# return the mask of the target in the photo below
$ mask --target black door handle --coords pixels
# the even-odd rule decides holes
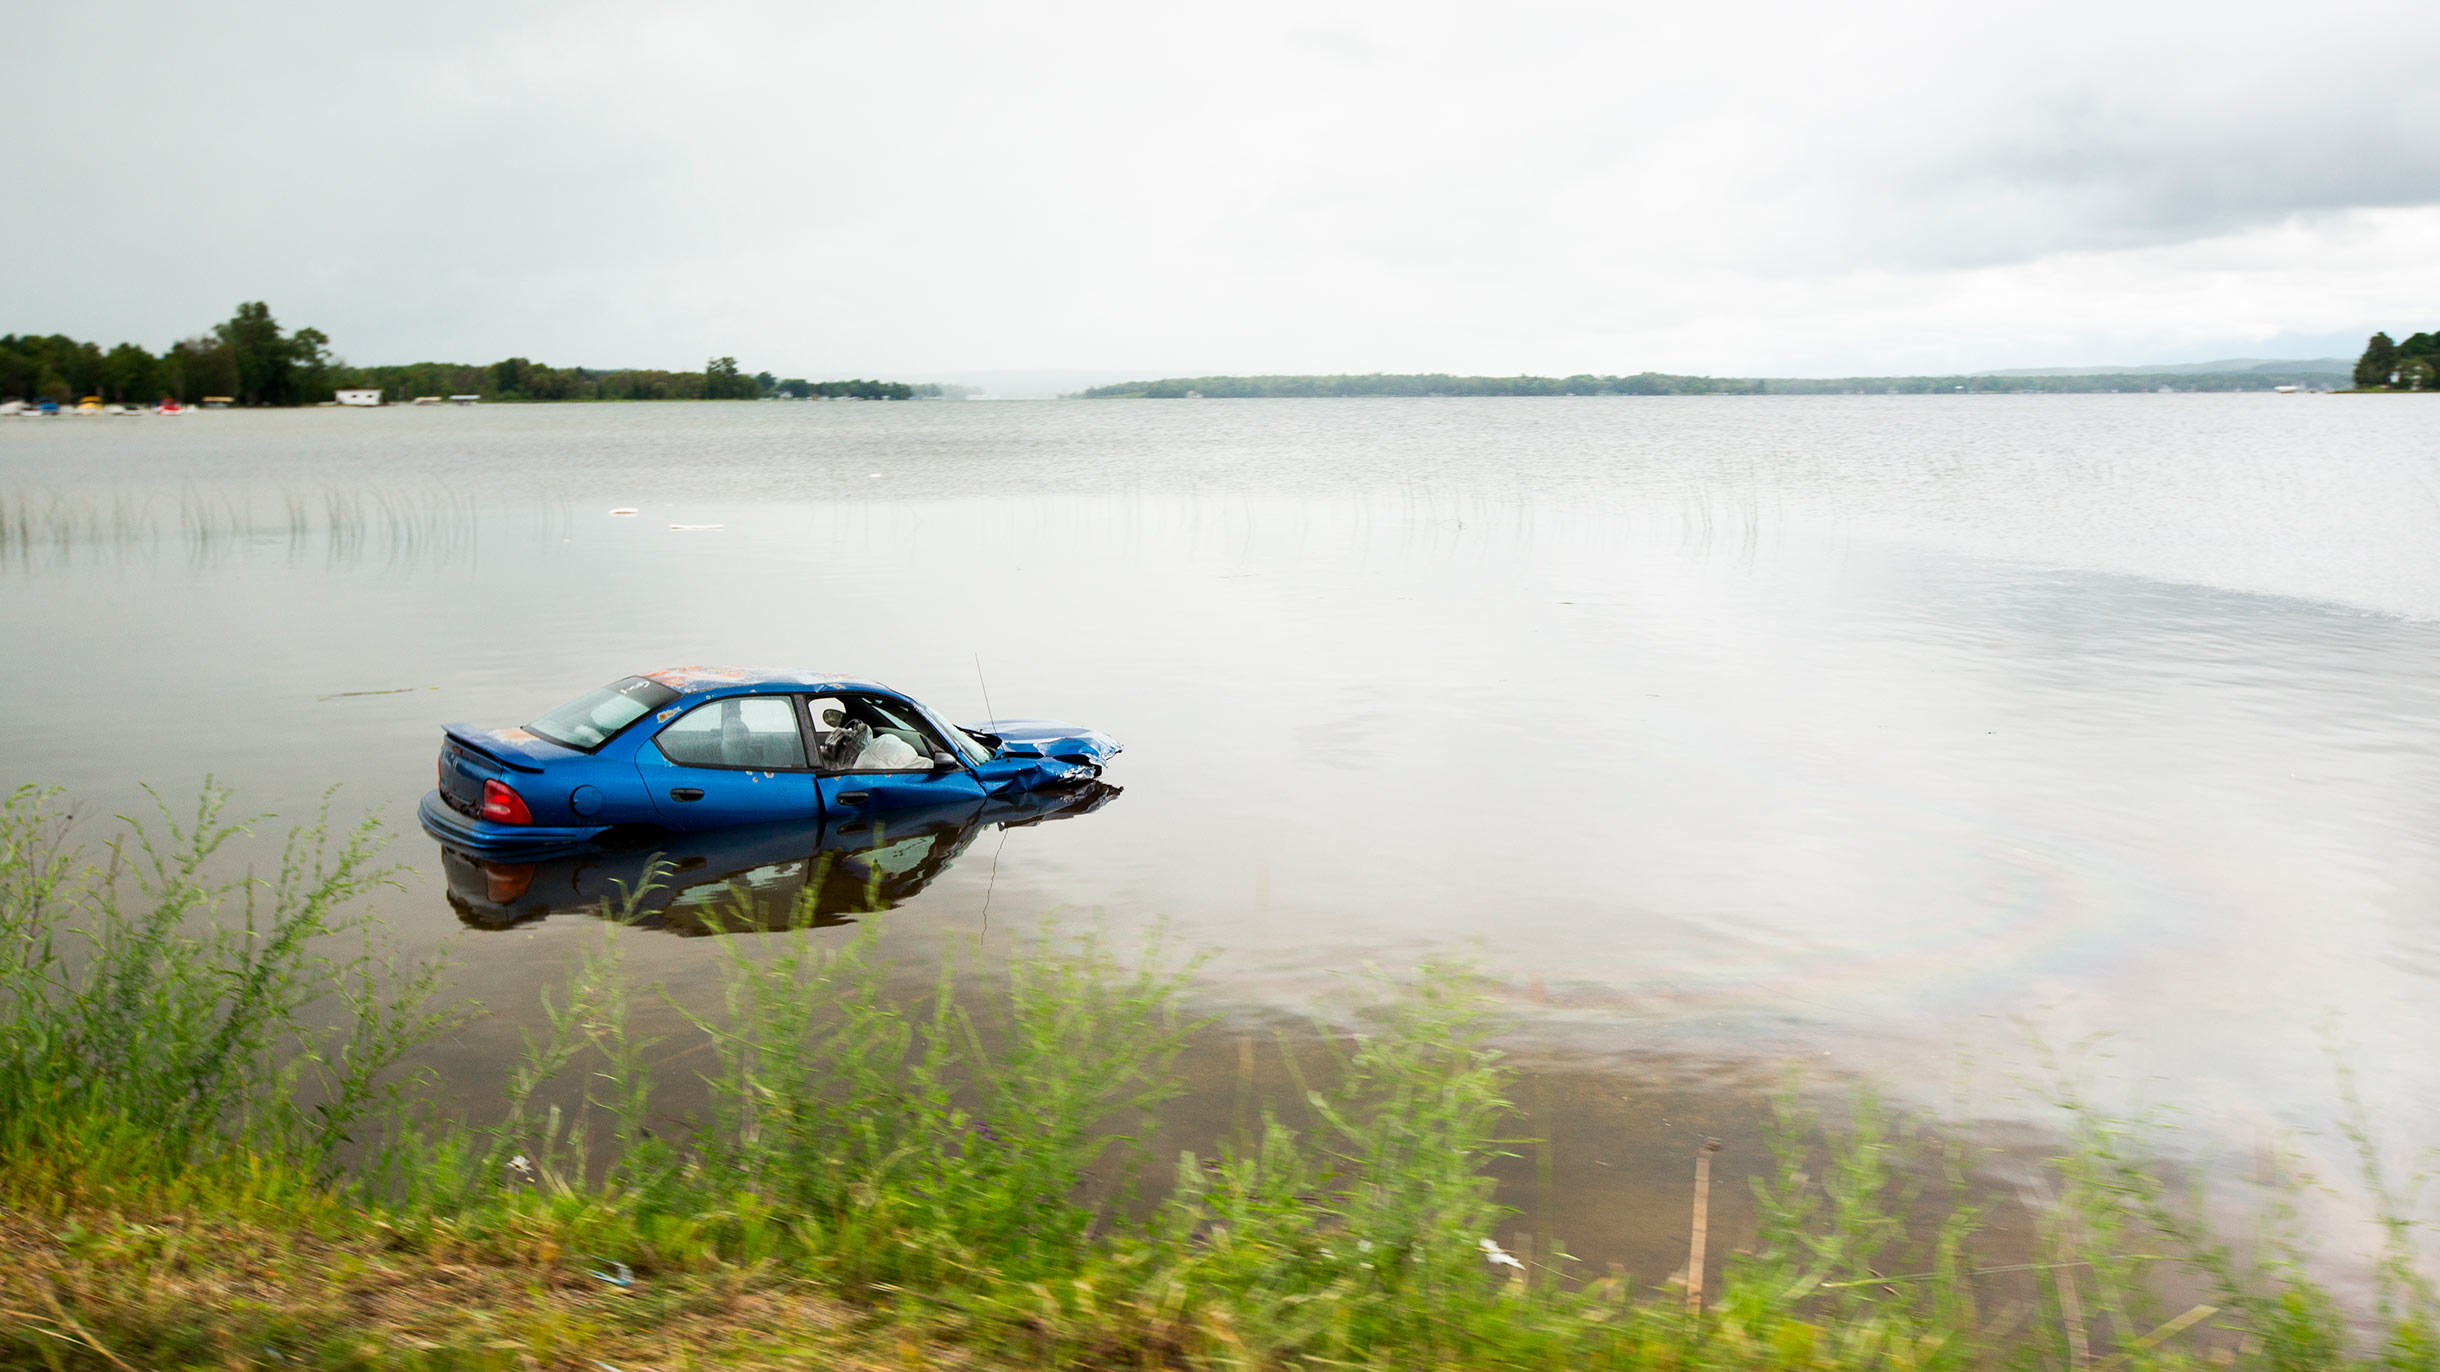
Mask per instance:
[[[838,798],[843,805],[861,805],[870,800],[870,793],[865,791],[854,791],[840,794]]]
[[[701,800],[705,793],[700,788],[673,788],[669,793],[673,800],[681,802],[689,802]]]

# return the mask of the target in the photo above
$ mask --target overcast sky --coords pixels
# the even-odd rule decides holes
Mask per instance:
[[[644,5],[8,5],[9,173],[0,194],[0,328],[163,345],[262,297],[285,323],[318,325],[352,362],[530,357],[560,365],[698,367],[715,352],[785,375],[943,377],[985,368],[1090,368],[1130,374],[1402,370],[1825,375],[2356,352],[2371,329],[2440,328],[2440,6],[2425,4],[1612,3]]]

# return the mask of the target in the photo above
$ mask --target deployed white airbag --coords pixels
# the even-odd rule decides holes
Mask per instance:
[[[883,733],[877,735],[859,752],[852,770],[915,770],[928,766],[927,760],[905,741],[891,734]]]

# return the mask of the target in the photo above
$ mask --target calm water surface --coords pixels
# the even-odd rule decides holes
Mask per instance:
[[[457,988],[510,1012],[449,1050],[475,1076],[590,923],[571,913],[490,932],[460,920],[437,849],[412,824],[443,720],[514,723],[629,671],[694,661],[830,668],[882,678],[964,719],[985,716],[977,657],[998,711],[1086,721],[1124,740],[1117,800],[1072,820],[960,833],[890,859],[909,947],[949,931],[1006,939],[1054,909],[1220,951],[1203,976],[1214,1002],[1256,1010],[1332,1000],[1353,971],[1471,950],[1500,978],[1540,1050],[1741,1079],[1792,1059],[1887,1079],[1926,1102],[2005,1114],[2030,1036],[2110,1035],[2103,1073],[2235,1144],[2329,1118],[2333,1038],[2401,1143],[2440,1134],[2440,407],[2390,397],[2136,396],[519,407],[0,421],[0,487],[13,529],[0,549],[0,780],[62,783],[103,813],[219,775],[258,807],[298,816],[325,787],[390,821],[415,879],[381,908],[409,950],[455,949]],[[642,973],[695,995],[713,974],[701,939],[631,940]]]

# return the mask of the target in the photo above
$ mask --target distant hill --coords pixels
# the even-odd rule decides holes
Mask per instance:
[[[1999,369],[1972,373],[1983,377],[2016,377],[2134,375],[2155,376],[2266,373],[2313,376],[2326,375],[2352,378],[2353,362],[2335,358],[2292,360],[2239,358],[2192,363]]]
[[[2269,391],[2281,386],[2323,391],[2344,384],[2351,374],[2283,369],[2286,364],[2262,364],[2245,371],[2117,372],[2042,373],[1826,378],[1741,378],[1642,373],[1628,376],[1494,377],[1430,374],[1300,375],[1178,377],[1095,386],[1079,393],[1084,399],[1177,399],[1643,395],[1997,394],[2186,391]]]
[[[1115,370],[1068,369],[1009,369],[951,370],[939,373],[935,380],[965,386],[980,396],[997,399],[1058,397],[1094,387],[1127,381],[1144,373]]]

